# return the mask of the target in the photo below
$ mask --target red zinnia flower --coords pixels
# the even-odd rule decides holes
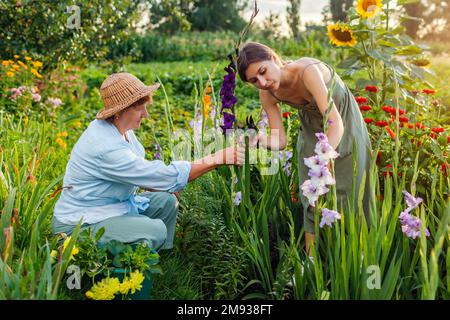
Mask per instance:
[[[364,118],[365,123],[368,124],[372,123],[374,120],[371,118]]]
[[[360,106],[360,110],[363,111],[370,111],[371,109],[372,108],[368,105],[363,105],[365,106]]]
[[[392,139],[395,139],[395,134],[387,125],[385,128],[387,132],[388,132]]]
[[[401,123],[407,123],[409,120],[407,117],[401,116],[400,115],[399,120]]]
[[[413,129],[414,127],[414,125],[413,124],[409,124],[408,122],[408,128]]]
[[[444,132],[444,128],[440,127],[435,127],[437,128],[432,128],[432,131],[436,133],[440,133]]]
[[[426,127],[426,126],[420,123],[417,123],[415,124],[418,129],[425,129]]]
[[[358,96],[356,97],[355,98],[356,102],[361,105],[362,104],[367,103],[368,101],[368,99],[364,97]]]
[[[376,121],[375,125],[380,127],[384,127],[388,125],[388,122],[386,121]]]
[[[286,119],[290,117],[291,116],[291,112],[284,112],[283,114],[283,118],[287,118]]]
[[[378,91],[378,88],[375,86],[371,86],[369,85],[365,87],[365,90],[369,92],[374,92],[374,93]]]
[[[422,92],[428,95],[434,95],[436,92],[436,90],[432,89],[423,89]]]
[[[391,113],[393,108],[390,106],[385,105],[384,107],[383,105],[381,109],[386,112],[389,113]],[[394,110],[395,112],[395,109]]]

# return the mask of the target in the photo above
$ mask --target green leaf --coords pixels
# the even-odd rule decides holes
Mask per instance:
[[[397,0],[397,5],[399,6],[409,4],[417,3],[421,0]]]

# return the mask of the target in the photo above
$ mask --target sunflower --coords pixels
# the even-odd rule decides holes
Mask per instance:
[[[332,43],[337,46],[354,46],[357,42],[355,37],[352,31],[348,26],[344,24],[337,23],[335,24],[328,25],[328,30],[327,35],[329,36],[331,43]]]
[[[431,61],[429,59],[423,58],[417,58],[413,60],[412,59],[411,63],[419,67],[428,68],[431,66]]]
[[[358,0],[356,7],[358,13],[361,17],[365,18],[369,18],[376,14],[377,12],[381,10],[382,6],[382,0]]]

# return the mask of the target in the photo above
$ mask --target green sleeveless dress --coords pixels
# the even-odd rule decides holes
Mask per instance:
[[[333,100],[343,121],[344,133],[336,151],[340,154],[334,163],[338,209],[341,214],[349,212],[347,205],[353,206],[355,214],[359,214],[358,207],[358,196],[360,187],[364,187],[363,212],[368,224],[370,215],[369,208],[371,194],[370,189],[369,173],[372,148],[366,125],[364,121],[358,105],[351,92],[339,76],[335,73],[333,68],[322,62],[317,62],[312,64],[322,63],[330,69],[332,76],[327,85],[328,90],[332,93]],[[304,163],[304,159],[315,155],[314,149],[318,140],[315,134],[323,131],[323,117],[315,101],[302,105],[280,100],[274,97],[278,100],[298,109],[301,125],[297,145],[299,182],[300,186],[305,180],[311,179],[308,175],[309,168]],[[310,206],[307,199],[300,190],[300,198],[303,209],[304,230],[309,233],[314,233],[314,208]],[[350,205],[354,172],[356,172],[354,203]],[[356,168],[353,168],[353,141],[356,145]],[[366,178],[364,186],[360,186],[364,171],[366,171]]]

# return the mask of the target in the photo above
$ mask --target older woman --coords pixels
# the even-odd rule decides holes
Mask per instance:
[[[187,183],[223,164],[242,164],[244,160],[243,149],[234,147],[224,149],[194,162],[182,161],[173,161],[167,166],[161,160],[146,161],[143,147],[132,131],[139,128],[142,120],[148,117],[146,105],[152,103],[152,93],[158,88],[159,84],[147,86],[134,76],[128,73],[117,73],[110,76],[103,82],[100,91],[104,107],[83,133],[73,148],[65,173],[62,193],[55,206],[52,228],[54,234],[61,233],[71,234],[77,224],[82,220],[82,228],[91,227],[93,234],[104,226],[105,232],[101,238],[100,243],[116,240],[127,243],[147,242],[153,249],[167,249],[172,248],[177,213],[176,198],[172,193],[182,190]],[[136,194],[139,187],[159,191]]]

